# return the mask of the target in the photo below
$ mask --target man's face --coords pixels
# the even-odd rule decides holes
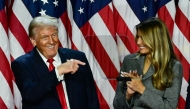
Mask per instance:
[[[49,58],[53,58],[57,53],[59,45],[58,32],[58,30],[53,26],[46,26],[48,27],[43,27],[39,29],[38,29],[35,31],[39,33],[36,33],[36,36],[34,36],[31,38],[30,39],[33,45],[37,47],[40,52],[48,59]]]

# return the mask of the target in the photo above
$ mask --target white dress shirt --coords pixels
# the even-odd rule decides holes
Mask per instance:
[[[62,81],[61,80],[63,81],[61,82],[63,87],[64,92],[67,105],[68,109],[70,109],[70,106],[68,100],[67,92],[65,82],[63,78],[64,78],[64,75],[59,76],[59,71],[58,73],[57,67],[62,64],[59,54],[58,53],[52,58],[54,59],[53,64],[55,68],[56,75],[58,79],[58,81]],[[49,62],[46,61],[49,59],[47,59],[40,53],[38,49],[37,50],[42,58],[46,65],[49,66]]]

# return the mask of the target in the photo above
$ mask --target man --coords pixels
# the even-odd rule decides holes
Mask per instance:
[[[100,108],[96,91],[92,73],[89,65],[85,55],[83,52],[78,51],[65,48],[59,48],[58,29],[58,21],[56,18],[48,16],[41,16],[34,18],[31,22],[29,26],[29,38],[32,43],[34,47],[32,51],[26,54],[19,57],[12,62],[11,67],[14,74],[16,80],[16,84],[17,84],[22,96],[23,109],[98,109]]]

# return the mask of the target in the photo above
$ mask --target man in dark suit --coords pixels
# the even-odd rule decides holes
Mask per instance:
[[[29,26],[29,38],[32,43],[34,47],[32,51],[21,56],[14,60],[11,64],[12,72],[13,70],[15,78],[22,97],[23,109],[66,109],[64,108],[71,109],[99,109],[100,107],[95,87],[93,76],[89,65],[85,55],[83,52],[78,51],[65,48],[59,48],[58,29],[58,21],[56,18],[48,16],[40,16],[33,19]],[[61,89],[57,88],[61,85]],[[48,61],[52,59],[52,62]],[[60,95],[61,92],[64,95]]]

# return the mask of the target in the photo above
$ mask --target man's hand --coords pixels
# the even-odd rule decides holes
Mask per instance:
[[[59,73],[60,76],[64,74],[72,72],[70,73],[73,74],[78,70],[79,66],[79,65],[83,65],[87,64],[79,60],[73,59],[69,59],[71,60],[66,60],[68,61],[64,63],[57,67],[57,69]]]

